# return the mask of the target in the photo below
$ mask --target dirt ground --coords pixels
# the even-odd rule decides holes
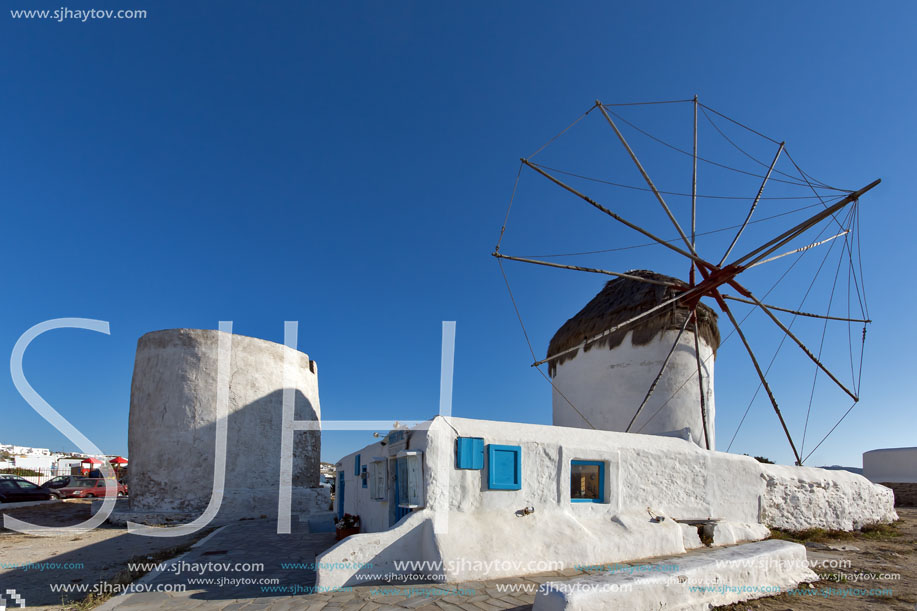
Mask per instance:
[[[128,561],[153,562],[174,556],[206,533],[199,533],[190,536],[174,538],[154,538],[128,535],[126,528],[104,525],[85,534],[47,537],[27,535],[0,528],[0,588],[15,590],[25,600],[27,609],[83,609],[91,606],[85,593],[64,594],[52,591],[52,584],[73,584],[126,583],[137,577],[126,570]],[[44,526],[65,526],[79,523],[91,517],[91,501],[74,499],[62,502],[7,510],[3,512],[19,519]]]
[[[793,536],[778,536],[806,544],[808,558],[813,569],[823,579],[799,590],[808,590],[812,595],[785,594],[717,608],[721,611],[820,611],[824,610],[857,611],[877,611],[881,609],[897,609],[911,611],[917,610],[917,507],[896,507],[900,520],[891,526],[853,533],[827,533],[823,531],[811,531]]]

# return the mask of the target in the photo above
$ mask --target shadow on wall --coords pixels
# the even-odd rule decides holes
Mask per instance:
[[[133,425],[129,432],[129,450],[131,458],[130,509],[137,512],[175,512],[201,514],[210,501],[214,477],[216,424],[213,420],[181,431],[169,426],[165,412],[159,422],[153,422],[149,430],[135,430]],[[276,517],[279,487],[283,417],[283,390],[276,390],[230,413],[227,420],[225,481],[223,504],[214,522],[250,517]],[[321,432],[317,431],[293,431],[292,463],[293,513],[297,512],[296,489],[319,487]],[[294,390],[294,421],[320,421],[311,402],[300,390]],[[194,409],[194,406],[170,406],[163,411]],[[230,382],[230,406],[234,389]]]

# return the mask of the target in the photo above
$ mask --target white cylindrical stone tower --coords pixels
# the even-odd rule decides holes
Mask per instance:
[[[221,332],[216,330],[174,329],[151,332],[139,338],[132,381],[129,423],[129,490],[131,512],[200,514],[210,501],[214,476],[218,383],[218,348]],[[303,353],[278,343],[232,334],[229,363],[225,487],[219,516],[222,520],[277,515],[280,469],[285,357],[294,363],[287,385],[293,389],[294,421],[321,421],[316,363]],[[293,432],[293,513],[313,510],[302,505],[319,496],[320,429]]]
[[[576,351],[562,355],[548,363],[553,385],[553,425],[625,431],[658,374],[690,310],[684,307],[670,307],[604,337]],[[702,421],[693,325],[689,323],[654,390],[629,432],[681,436],[707,448]],[[679,288],[621,278],[613,279],[579,312],[558,330],[549,344],[548,357],[566,350],[675,296],[688,287],[677,279],[637,269],[628,274],[677,284]],[[719,338],[716,314],[707,306],[698,303],[698,339],[710,450],[715,448],[714,360]]]

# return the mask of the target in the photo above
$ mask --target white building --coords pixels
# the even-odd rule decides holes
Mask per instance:
[[[715,312],[701,303],[697,307],[698,340],[707,428],[705,436],[701,411],[701,396],[695,345],[694,324],[691,320],[679,339],[679,331],[692,312],[684,307],[672,307],[577,349],[583,342],[668,300],[687,287],[678,279],[642,270],[635,270],[627,273],[664,285],[623,278],[613,279],[581,310],[558,330],[550,342],[548,350],[549,364],[549,372],[553,379],[553,425],[621,431],[636,432],[689,438],[702,447],[715,449],[714,359],[720,339]],[[652,393],[636,415],[677,339],[678,343]]]
[[[749,457],[705,450],[686,440],[647,435],[540,425],[438,417],[409,431],[395,430],[382,440],[343,458],[337,465],[336,511],[360,515],[363,533],[349,537],[316,559],[324,566],[334,566],[335,570],[318,570],[318,586],[330,587],[356,583],[359,570],[339,567],[372,564],[364,571],[375,574],[398,573],[393,561],[418,560],[444,561],[440,571],[449,582],[493,578],[543,571],[545,567],[515,563],[520,559],[550,559],[567,564],[603,564],[678,553],[701,546],[698,524],[712,534],[715,546],[768,537],[768,526],[796,530],[814,527],[849,530],[868,524],[896,520],[891,491],[850,472],[763,464]]]
[[[877,449],[863,453],[863,475],[873,482],[882,483],[917,483],[917,447],[906,447],[902,448],[895,448]]]

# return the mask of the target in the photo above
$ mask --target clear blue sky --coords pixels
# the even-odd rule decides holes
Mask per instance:
[[[34,342],[24,368],[34,388],[108,453],[126,453],[130,381],[136,340],[147,331],[176,327],[215,328],[219,320],[233,320],[239,333],[282,342],[283,320],[300,320],[300,347],[319,363],[321,404],[324,418],[428,418],[438,409],[440,321],[457,320],[454,414],[467,417],[550,423],[550,387],[528,366],[531,361],[492,252],[519,162],[600,98],[608,102],[699,97],[703,101],[781,140],[808,172],[830,184],[856,188],[880,176],[884,184],[863,200],[861,241],[871,317],[860,404],[808,463],[860,465],[863,450],[917,444],[913,395],[914,203],[908,186],[915,168],[915,8],[911,3],[566,3],[190,2],[137,0],[130,8],[148,9],[146,21],[20,21],[0,14],[0,104],[5,118],[0,142],[2,309],[0,347],[9,352],[19,335],[35,323],[62,316],[110,320],[111,336],[76,330],[51,333]],[[506,250],[608,248],[622,244],[600,234],[601,218],[538,206],[577,205],[529,177],[531,216],[521,200]],[[601,288],[601,278],[507,265],[539,357],[554,330]],[[729,342],[717,362],[718,431],[724,448],[757,383],[738,344]],[[6,374],[0,384],[0,441],[61,449],[74,448],[20,398]],[[791,463],[791,455],[770,406],[758,400],[732,449]],[[773,384],[795,432],[802,429],[809,388],[789,377]],[[334,460],[370,441],[369,433],[324,433],[323,459]],[[638,250],[613,259],[616,270],[658,265]],[[593,149],[568,150],[567,170],[594,162]],[[821,432],[848,407],[840,402],[824,408]],[[59,2],[12,0],[6,8],[58,8]],[[709,172],[700,190],[730,192]],[[647,125],[664,132],[676,127],[646,114]],[[71,9],[127,6],[72,2]]]

